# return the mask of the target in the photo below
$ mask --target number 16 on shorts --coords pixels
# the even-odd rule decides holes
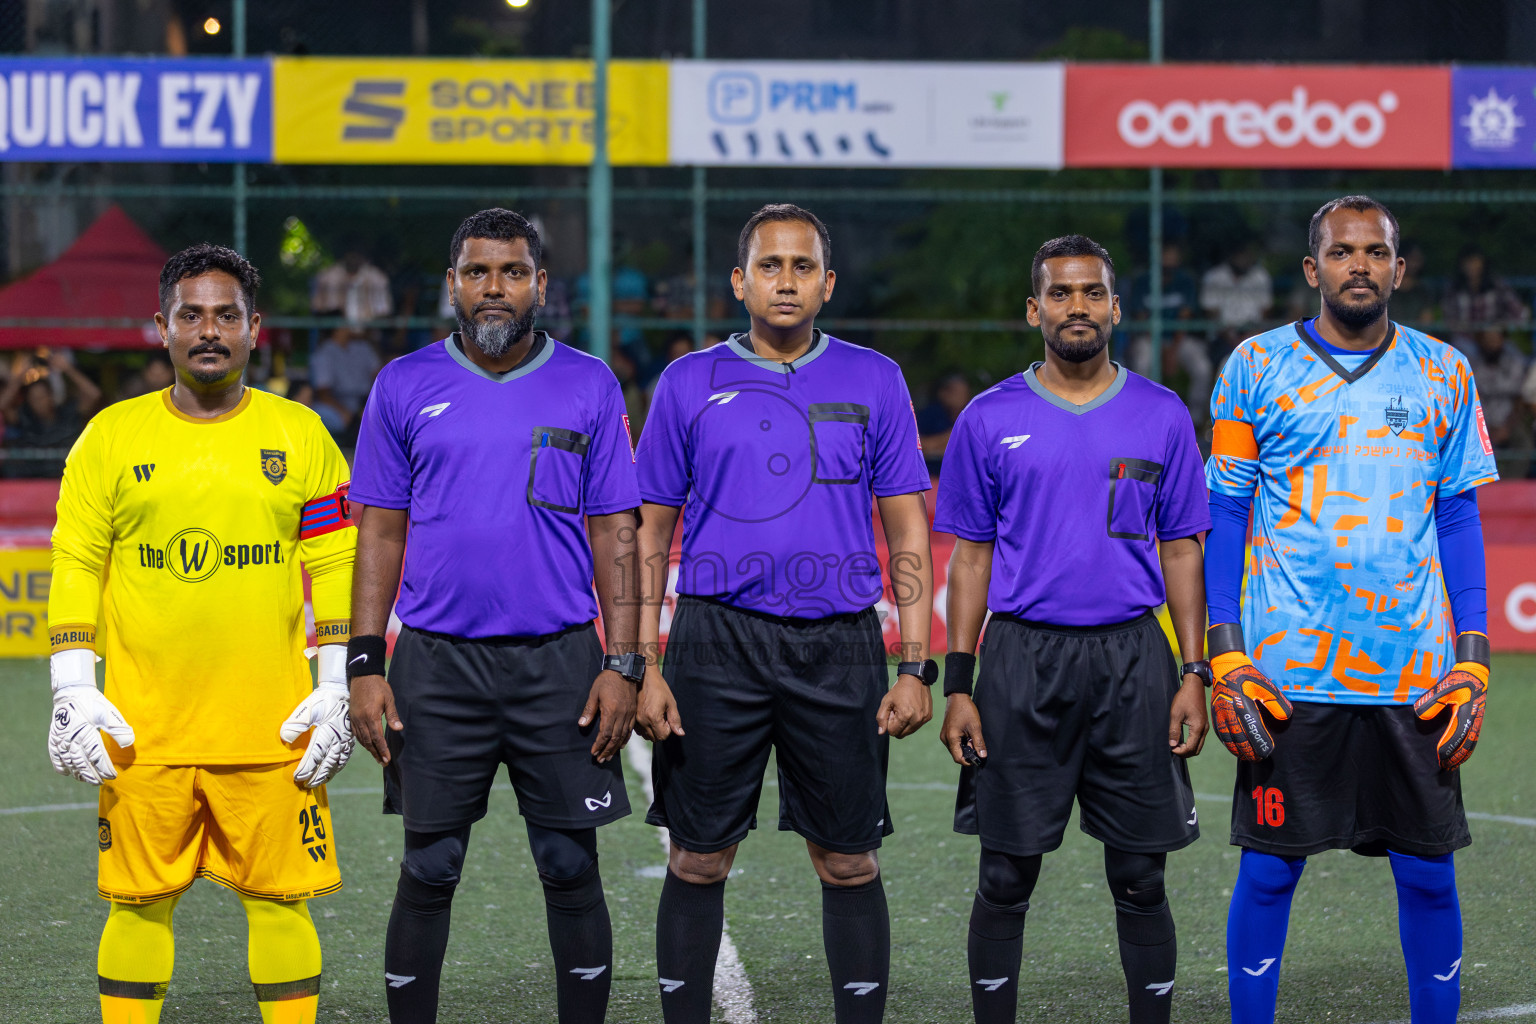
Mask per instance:
[[[1258,786],[1253,789],[1251,795],[1255,812],[1255,824],[1262,826],[1279,827],[1283,825],[1285,820],[1285,812],[1282,791],[1276,787]]]

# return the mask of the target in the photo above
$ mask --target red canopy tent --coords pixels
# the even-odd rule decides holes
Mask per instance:
[[[18,349],[35,347],[143,348],[161,343],[153,325],[159,275],[168,255],[115,204],[104,213],[56,260],[0,291],[0,349]],[[42,325],[12,326],[5,321],[19,319],[87,318],[98,322],[97,326],[74,327]],[[101,321],[120,321],[112,327]]]

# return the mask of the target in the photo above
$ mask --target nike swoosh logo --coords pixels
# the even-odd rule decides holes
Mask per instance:
[[[361,654],[347,662],[350,665],[354,665],[360,662],[366,662],[368,657],[367,654]]]

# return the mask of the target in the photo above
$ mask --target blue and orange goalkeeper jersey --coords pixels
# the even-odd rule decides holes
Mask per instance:
[[[1242,624],[1251,657],[1293,700],[1369,704],[1409,703],[1436,680],[1452,659],[1454,634],[1442,579],[1434,517],[1437,501],[1498,479],[1473,377],[1463,356],[1438,339],[1396,324],[1382,349],[1357,355],[1328,353],[1298,322],[1244,341],[1223,368],[1212,398],[1213,449],[1205,471],[1211,491],[1253,501],[1248,570],[1244,581]]]

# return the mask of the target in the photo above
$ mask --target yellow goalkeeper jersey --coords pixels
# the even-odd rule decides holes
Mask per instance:
[[[356,540],[346,501],[349,468],[333,440],[311,409],[248,387],[236,409],[215,419],[193,419],[174,409],[170,389],[112,405],[94,417],[68,454],[54,528],[49,620],[52,651],[92,647],[106,659],[106,694],[135,730],[135,744],[123,749],[104,736],[114,762],[162,765],[274,764],[297,759],[308,736],[289,746],[278,737],[281,724],[310,689],[301,563],[311,575],[317,634],[322,644],[347,641],[351,579]]]

